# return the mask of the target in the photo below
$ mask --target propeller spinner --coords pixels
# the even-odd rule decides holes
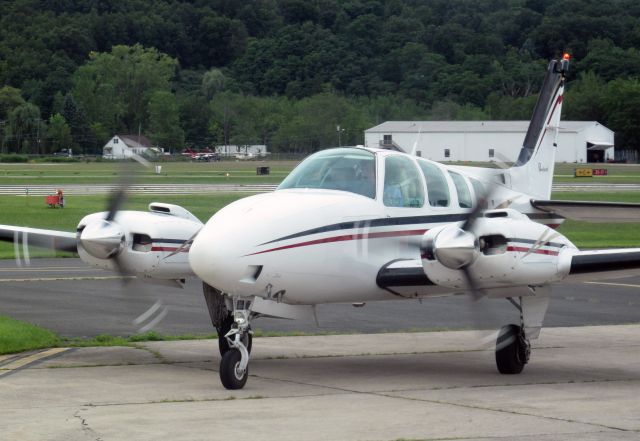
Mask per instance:
[[[89,224],[84,228],[80,234],[79,241],[87,253],[96,258],[101,259],[109,259],[115,257],[122,251],[125,240],[125,236],[123,228],[115,222],[104,220],[99,220]]]

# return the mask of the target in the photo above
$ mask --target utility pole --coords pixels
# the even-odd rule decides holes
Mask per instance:
[[[1,148],[0,152],[4,153],[8,153],[5,150],[5,128],[7,121],[5,120],[0,120],[0,130],[1,144]]]
[[[341,147],[341,133],[345,131],[346,130],[339,125],[338,126],[337,124],[336,129],[338,136],[338,147]]]
[[[35,120],[36,124],[36,148],[37,152],[35,152],[39,155],[41,154],[40,145],[40,126],[41,120],[40,118],[36,118]]]

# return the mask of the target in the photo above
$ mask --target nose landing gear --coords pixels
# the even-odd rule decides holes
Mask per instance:
[[[250,300],[234,298],[233,324],[228,332],[224,336],[229,349],[222,356],[220,367],[220,378],[223,385],[226,389],[235,390],[243,388],[246,383],[248,376],[248,365],[250,356],[251,334],[250,324],[251,312],[250,308],[252,304]]]

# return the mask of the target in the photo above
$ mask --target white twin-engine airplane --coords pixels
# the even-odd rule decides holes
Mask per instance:
[[[150,203],[150,212],[119,211],[122,197],[116,196],[107,212],[91,214],[80,221],[76,233],[0,226],[0,235],[18,248],[29,244],[78,252],[83,261],[96,267],[134,274],[141,278],[180,285],[184,278],[195,275],[201,279],[210,316],[219,336],[221,382],[228,389],[241,389],[247,381],[251,344],[251,320],[261,316],[296,318],[314,315],[314,305],[326,303],[359,303],[379,300],[424,298],[465,293],[509,300],[520,312],[520,323],[503,326],[498,335],[495,355],[498,370],[504,374],[519,374],[530,357],[530,340],[538,337],[549,302],[550,285],[571,275],[640,268],[640,248],[580,252],[567,238],[554,230],[566,216],[587,220],[630,221],[638,218],[640,205],[550,201],[555,152],[568,61],[568,56],[550,63],[518,161],[508,170],[447,166],[402,152],[360,147],[323,150],[307,158],[286,178],[275,192],[243,198],[218,211],[205,225],[180,206]]]

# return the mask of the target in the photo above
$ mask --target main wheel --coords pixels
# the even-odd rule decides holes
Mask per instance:
[[[222,324],[221,328],[216,328],[218,336],[219,350],[220,354],[223,355],[231,349],[227,340],[225,336],[229,331],[234,322],[233,318],[230,314]],[[249,332],[247,336],[243,338],[243,342],[247,348],[248,352],[251,353],[252,345],[252,336]]]
[[[529,354],[529,348],[527,342],[523,339],[521,328],[513,323],[502,327],[497,338],[495,355],[498,371],[502,374],[518,374],[522,372],[524,365],[528,362]]]
[[[223,385],[226,389],[235,390],[243,388],[246,383],[248,376],[248,367],[243,372],[239,372],[239,369],[241,357],[240,351],[236,349],[229,349],[223,356],[220,365],[220,378]]]

